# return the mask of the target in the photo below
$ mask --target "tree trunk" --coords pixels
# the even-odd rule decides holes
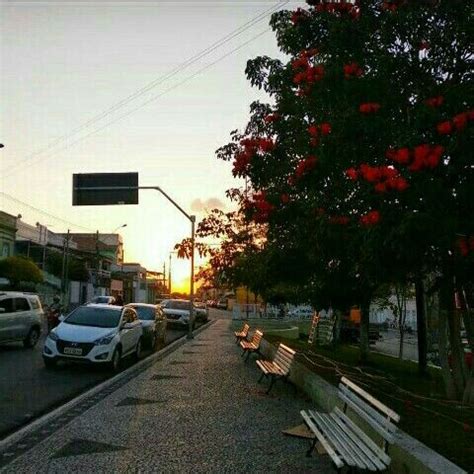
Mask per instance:
[[[424,287],[422,279],[418,278],[415,282],[416,303],[417,321],[418,356],[418,371],[420,375],[427,375],[427,341],[426,318],[424,296]]]
[[[360,359],[362,363],[368,362],[370,349],[369,342],[369,328],[370,314],[369,316],[370,301],[361,304],[360,334]]]
[[[438,336],[439,356],[441,368],[441,371],[445,387],[446,396],[450,399],[456,399],[456,391],[448,359],[447,330],[447,311],[440,308],[439,311],[439,331]]]
[[[399,358],[400,360],[403,359],[403,353],[404,337],[405,330],[401,327],[400,328],[400,334],[399,353]]]

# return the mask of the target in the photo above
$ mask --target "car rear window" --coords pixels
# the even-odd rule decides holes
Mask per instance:
[[[188,302],[175,301],[171,301],[166,307],[170,309],[183,310],[190,310],[190,303]]]
[[[141,320],[153,320],[155,319],[156,311],[154,307],[140,306],[133,306],[133,307],[138,314],[138,318]]]
[[[121,315],[121,311],[105,307],[99,308],[83,306],[76,309],[66,318],[65,322],[69,324],[75,325],[108,328],[112,328],[118,326]]]

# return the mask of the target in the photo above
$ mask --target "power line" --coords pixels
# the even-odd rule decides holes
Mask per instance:
[[[289,2],[289,0],[285,0],[278,3],[265,10],[239,27],[218,40],[206,48],[182,63],[167,73],[157,78],[113,105],[104,111],[96,115],[82,124],[67,133],[60,136],[44,147],[28,155],[22,160],[14,165],[3,178],[9,177],[13,174],[27,162],[36,156],[41,155],[66,140],[118,110],[153,89],[157,86],[168,80],[206,56],[238,36],[265,18],[271,13],[276,11]]]
[[[23,205],[31,210],[39,213],[47,217],[71,226],[92,232],[96,232],[93,230],[88,228],[72,222],[42,210],[20,200],[4,192],[0,191],[0,195],[9,200],[17,204]]]
[[[104,129],[128,116],[152,102],[158,99],[171,91],[184,84],[203,72],[247,45],[271,30],[268,28],[261,32],[219,58],[203,67],[188,77],[147,100],[136,107],[108,122],[102,126],[81,137],[77,140],[60,148],[46,157],[38,157],[38,159],[31,162],[34,163],[44,158],[48,159],[56,155],[60,152],[64,150],[72,147],[78,143],[83,141],[89,137],[98,133]],[[14,174],[15,169],[12,170],[1,177],[6,178]]]

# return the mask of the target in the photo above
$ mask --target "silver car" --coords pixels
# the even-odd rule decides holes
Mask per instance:
[[[145,344],[150,348],[153,349],[164,347],[166,339],[166,332],[167,320],[162,308],[158,305],[142,303],[131,303],[125,306],[128,307],[132,307],[136,312],[143,328],[143,335]]]
[[[43,315],[43,311],[38,295],[19,292],[9,292],[0,292],[0,343],[7,342],[22,341],[25,347],[30,348],[34,347],[40,338]]]

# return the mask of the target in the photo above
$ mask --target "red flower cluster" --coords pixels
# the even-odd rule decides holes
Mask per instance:
[[[271,113],[264,117],[264,122],[267,123],[272,123],[278,121],[281,117],[281,115],[277,113]]]
[[[233,168],[232,173],[234,177],[243,176],[247,173],[249,164],[250,164],[253,155],[254,154],[248,151],[244,151],[237,154],[235,157],[233,164]]]
[[[406,0],[385,0],[382,5],[382,9],[388,11],[395,12],[402,4],[406,2]]]
[[[359,220],[362,225],[367,226],[372,226],[376,224],[380,221],[380,212],[377,210],[373,210],[361,216]]]
[[[329,218],[329,223],[339,225],[345,225],[349,224],[350,220],[351,219],[347,216],[332,216],[330,217]]]
[[[308,157],[300,161],[297,166],[295,172],[295,176],[298,180],[299,179],[313,169],[314,169],[317,163],[317,157],[313,155],[309,155]]]
[[[356,4],[355,0],[348,0],[334,1],[326,0],[328,1],[320,2],[308,1],[307,3],[311,5],[315,5],[315,9],[319,12],[340,13],[349,13],[351,17],[355,19],[360,16],[360,11]]]
[[[437,167],[444,152],[444,147],[440,145],[421,144],[421,145],[416,146],[412,151],[407,148],[395,149],[391,149],[387,150],[386,155],[387,158],[400,164],[407,165],[409,164],[408,169],[411,171],[419,171],[426,168],[431,169]]]
[[[308,132],[313,139],[317,139],[319,135],[324,136],[326,136],[330,134],[332,130],[332,128],[331,124],[327,122],[322,122],[324,123],[316,124],[311,124],[308,128]],[[314,142],[317,143],[317,141]]]
[[[424,40],[420,42],[418,47],[420,51],[426,50],[430,49],[430,43]]]
[[[364,103],[360,104],[359,109],[360,112],[365,114],[376,113],[381,107],[382,106],[378,103],[374,102],[370,102],[368,103]]]
[[[324,66],[322,65],[312,66],[308,64],[306,69],[295,74],[293,78],[293,82],[298,85],[302,83],[306,83],[310,85],[314,84],[316,82],[321,80],[324,76]]]
[[[293,25],[296,25],[302,21],[306,20],[309,16],[308,12],[302,8],[298,8],[297,10],[293,12],[291,17],[291,21]]]
[[[354,62],[346,64],[343,68],[345,79],[349,79],[352,77],[358,77],[362,76],[363,72],[362,68],[355,62]]]
[[[346,175],[348,175],[350,179],[357,179],[358,175],[359,175],[365,180],[371,183],[375,183],[374,188],[376,192],[383,193],[391,190],[395,190],[401,192],[407,189],[409,185],[405,178],[394,168],[389,166],[384,166],[374,167],[366,164],[362,164],[358,171],[353,168],[346,170]]]
[[[269,138],[263,137],[258,138],[250,137],[241,140],[240,144],[244,147],[244,150],[236,154],[233,164],[233,168],[232,172],[234,177],[246,175],[249,165],[253,157],[258,151],[264,152],[271,152],[276,146],[273,140]]]
[[[462,237],[458,238],[456,242],[457,248],[460,254],[464,257],[466,257],[470,252],[474,252],[474,236],[470,236],[469,239],[465,237]]]
[[[441,106],[444,102],[444,97],[440,95],[438,96],[432,97],[425,100],[424,103],[428,106],[433,107],[433,108]]]
[[[466,126],[468,122],[474,120],[474,111],[469,111],[467,112],[463,112],[458,114],[453,117],[451,121],[446,121],[442,122],[437,125],[437,130],[440,135],[448,135],[455,131],[459,131],[463,130]]]
[[[261,192],[254,195],[252,205],[255,209],[254,220],[260,223],[267,222],[269,217],[271,213],[275,208],[275,206],[268,202],[265,191],[261,191]]]
[[[280,195],[280,201],[284,204],[285,204],[289,203],[290,199],[290,198],[289,194],[285,193]]]
[[[444,152],[444,147],[440,145],[436,145],[422,144],[414,148],[413,157],[413,161],[408,168],[411,171],[419,171],[426,168],[433,169],[437,167]]]
[[[309,50],[303,50],[291,64],[292,68],[295,72],[293,79],[293,82],[297,85],[301,87],[297,92],[297,95],[303,96],[310,93],[310,87],[316,82],[321,80],[324,76],[325,70],[323,65],[314,65],[310,63],[310,59],[318,53],[317,49],[314,48]]]

